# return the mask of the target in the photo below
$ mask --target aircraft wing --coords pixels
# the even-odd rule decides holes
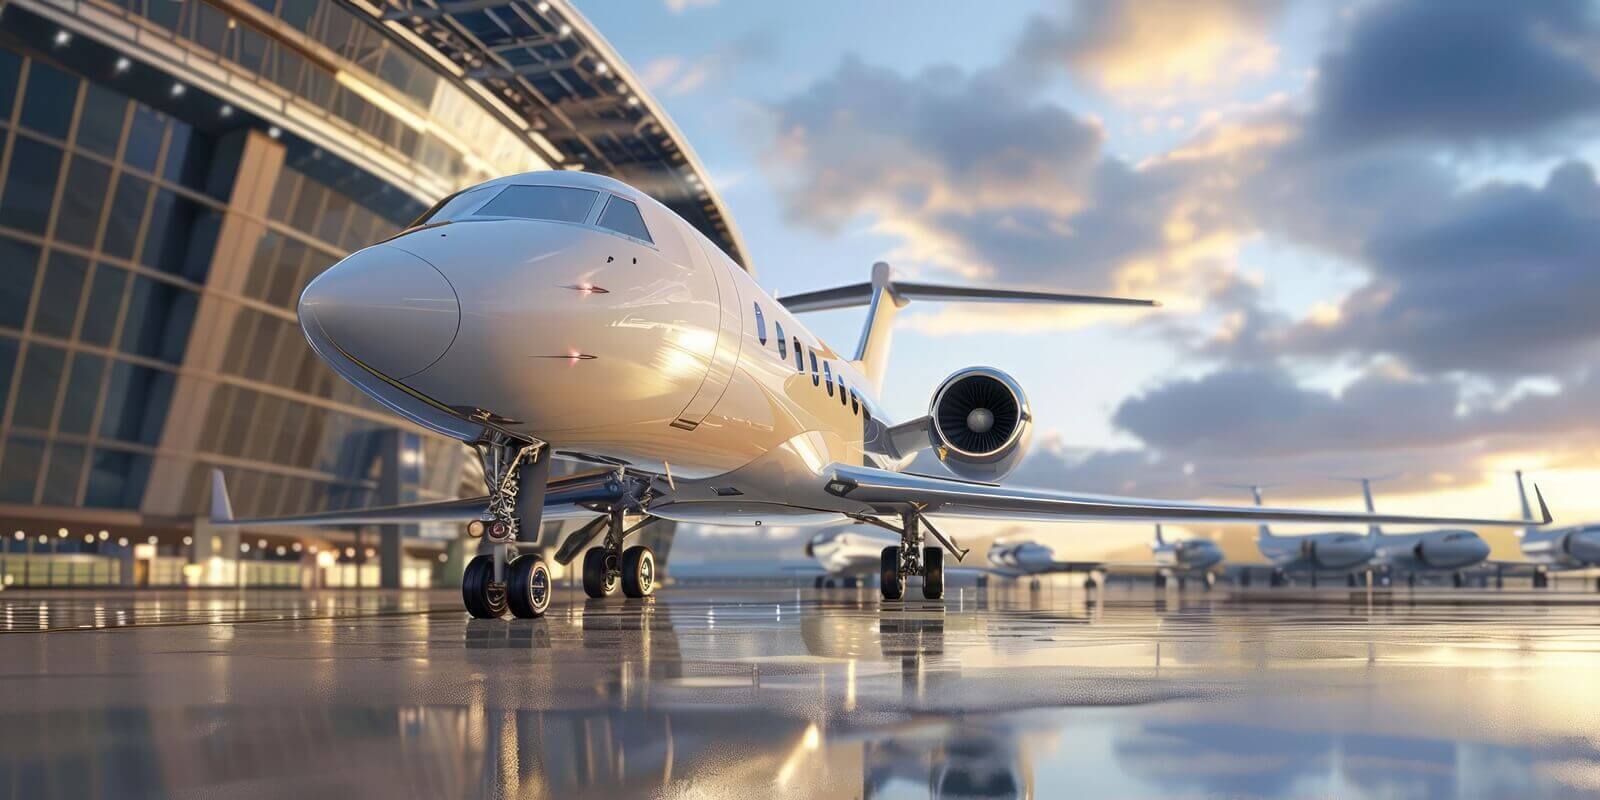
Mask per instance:
[[[918,509],[931,514],[960,517],[1056,520],[1102,520],[1158,522],[1171,520],[1233,522],[1319,522],[1373,524],[1409,524],[1518,527],[1549,524],[1553,518],[1536,486],[1542,521],[1456,517],[1439,517],[1262,507],[1195,504],[1154,499],[1076,494],[1008,487],[834,463],[824,470],[826,492],[873,506],[886,514]]]
[[[327,526],[385,524],[413,524],[427,522],[467,522],[481,517],[489,505],[488,496],[435,502],[332,511],[281,517],[241,519],[234,518],[222,471],[212,471],[211,524],[227,526]],[[550,482],[546,491],[543,520],[591,518],[597,513],[585,504],[604,504],[620,500],[626,489],[614,476],[613,470],[562,477]]]

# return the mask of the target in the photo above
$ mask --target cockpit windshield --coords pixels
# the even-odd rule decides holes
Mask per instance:
[[[489,216],[512,217],[583,224],[600,193],[592,190],[572,187],[537,185],[510,185],[475,212],[474,216]]]

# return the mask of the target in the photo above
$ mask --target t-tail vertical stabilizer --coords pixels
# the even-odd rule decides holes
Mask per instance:
[[[876,389],[881,389],[885,373],[895,317],[911,300],[931,300],[977,302],[1022,302],[1056,304],[1156,307],[1158,302],[1149,300],[1012,289],[953,286],[894,280],[888,263],[878,262],[872,266],[871,281],[787,296],[777,299],[792,313],[862,306],[869,307],[854,359],[855,363]]]

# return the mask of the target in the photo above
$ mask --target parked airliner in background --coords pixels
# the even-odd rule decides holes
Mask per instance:
[[[1548,588],[1549,572],[1593,569],[1600,566],[1600,523],[1555,529],[1540,529],[1532,526],[1516,531],[1521,551],[1526,559],[1535,566],[1533,582],[1535,588]],[[1523,481],[1523,473],[1519,470],[1515,472],[1522,514],[1530,522],[1534,521]]]
[[[1165,520],[1525,524],[1521,522],[1212,505],[1007,488],[990,482],[1006,476],[1025,453],[1034,417],[1021,387],[1007,373],[981,366],[957,371],[935,389],[927,416],[893,425],[879,406],[894,317],[910,301],[917,299],[1151,306],[1151,301],[901,282],[877,264],[868,282],[775,299],[701,234],[655,199],[617,180],[578,171],[530,172],[487,182],[448,196],[400,234],[352,254],[310,282],[299,301],[299,319],[310,345],[338,374],[406,420],[475,447],[483,463],[487,495],[470,499],[259,520],[233,519],[221,473],[213,473],[213,517],[221,525],[336,525],[460,521],[488,543],[463,573],[463,600],[474,617],[541,616],[553,595],[548,565],[530,540],[544,519],[593,518],[562,543],[557,559],[583,557],[583,587],[591,595],[649,596],[657,584],[653,552],[625,538],[655,520],[732,525],[814,525],[856,520],[891,530],[900,540],[880,553],[881,592],[886,601],[902,598],[908,576],[921,576],[924,597],[942,597],[944,554],[965,555],[931,521],[939,515],[1052,520]],[[808,331],[793,313],[866,305],[866,321],[853,355],[845,356]],[[956,478],[900,472],[918,451],[931,448]],[[588,463],[600,469],[549,481],[549,465],[555,457]]]
[[[1158,587],[1164,587],[1170,578],[1177,578],[1181,583],[1191,577],[1202,580],[1208,588],[1215,584],[1215,574],[1212,570],[1224,561],[1223,554],[1215,542],[1208,539],[1191,539],[1169,540],[1164,536],[1161,524],[1157,524],[1151,548],[1151,559],[1142,561],[1080,560],[1058,560],[1053,548],[1034,539],[1003,539],[995,541],[986,555],[994,572],[1013,578],[1032,577],[1055,573],[1088,573],[1090,587],[1101,585],[1107,572],[1118,570],[1154,570]]]
[[[978,573],[980,582],[992,574],[1011,579],[1032,578],[1050,574],[1081,573],[1088,575],[1090,587],[1101,585],[1106,573],[1117,570],[1155,571],[1157,586],[1164,586],[1171,577],[1182,582],[1191,577],[1202,580],[1208,588],[1215,583],[1214,568],[1223,563],[1223,555],[1216,543],[1207,539],[1168,540],[1164,535],[1161,524],[1156,524],[1151,559],[1141,561],[1059,560],[1052,547],[1031,538],[1000,538],[991,545],[985,557],[990,565],[947,569]],[[806,543],[806,554],[814,559],[826,574],[817,578],[818,588],[838,583],[849,587],[857,581],[877,574],[882,548],[893,543],[866,526],[844,526],[819,532]]]
[[[1314,586],[1319,573],[1344,573],[1349,585],[1356,585],[1356,573],[1366,569],[1373,563],[1376,542],[1371,536],[1348,532],[1328,532],[1283,536],[1274,534],[1266,523],[1258,526],[1257,547],[1272,566],[1271,586],[1283,586],[1291,575],[1306,575]],[[1262,505],[1262,486],[1252,484],[1249,489],[1257,506]]]
[[[1414,583],[1417,575],[1449,573],[1455,586],[1465,586],[1464,570],[1484,564],[1492,549],[1477,532],[1461,529],[1447,529],[1386,535],[1379,524],[1373,523],[1368,530],[1375,543],[1374,563],[1390,572],[1406,572],[1408,581]],[[1369,479],[1362,478],[1361,482],[1365,506],[1369,513],[1376,513]]]

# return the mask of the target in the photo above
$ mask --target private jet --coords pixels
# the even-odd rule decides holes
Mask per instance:
[[[561,544],[556,560],[582,558],[583,587],[591,597],[652,595],[657,583],[654,553],[627,537],[658,520],[742,526],[834,524],[854,520],[884,528],[899,538],[880,553],[880,587],[885,602],[903,598],[908,576],[921,576],[924,598],[942,598],[944,555],[966,555],[932,520],[944,516],[1062,520],[1366,522],[1514,525],[1525,522],[1214,505],[1009,488],[998,484],[1025,455],[1034,419],[1025,394],[1011,375],[986,365],[958,370],[935,388],[927,415],[896,424],[880,405],[894,319],[909,302],[923,300],[1009,302],[1150,307],[1153,301],[995,288],[969,288],[897,280],[881,262],[864,282],[775,299],[703,235],[649,195],[617,180],[579,171],[547,171],[498,178],[447,196],[403,231],[347,257],[307,284],[297,312],[310,347],[341,377],[405,420],[472,446],[482,461],[486,495],[465,499],[264,519],[235,519],[220,471],[212,474],[212,518],[222,525],[356,525],[457,521],[483,542],[463,573],[463,601],[474,617],[541,617],[553,598],[550,566],[531,540],[545,519],[588,519]],[[868,310],[853,354],[835,350],[800,324],[799,313],[862,306]],[[918,474],[904,470],[918,451],[931,449],[951,476]],[[559,457],[596,468],[551,480],[550,463]]]
[[[1188,539],[1170,540],[1164,535],[1162,525],[1157,523],[1151,548],[1151,559],[1142,561],[1081,560],[1059,560],[1052,547],[1032,539],[1015,540],[1005,539],[996,541],[986,555],[995,572],[1012,578],[1029,577],[1037,584],[1038,575],[1079,572],[1088,574],[1086,585],[1091,588],[1103,585],[1105,573],[1115,570],[1154,570],[1157,588],[1164,588],[1170,579],[1176,578],[1181,586],[1190,577],[1199,578],[1208,589],[1216,583],[1213,569],[1223,562],[1224,555],[1216,543],[1208,539]]]
[[[1313,587],[1320,572],[1344,572],[1349,585],[1356,585],[1355,573],[1368,567],[1375,556],[1375,542],[1371,537],[1352,532],[1326,532],[1286,536],[1274,534],[1269,525],[1264,523],[1258,526],[1257,548],[1272,566],[1270,586],[1284,586],[1292,575],[1308,575]],[[1245,487],[1250,490],[1256,506],[1263,505],[1262,488],[1259,484]],[[1248,580],[1247,572],[1242,580]]]
[[[1409,583],[1414,584],[1418,575],[1450,573],[1454,586],[1460,588],[1466,584],[1465,570],[1483,564],[1489,557],[1491,549],[1487,542],[1475,531],[1460,529],[1446,529],[1396,534],[1385,534],[1380,525],[1375,522],[1369,526],[1369,536],[1374,543],[1374,563],[1389,572],[1405,571]],[[1367,512],[1376,514],[1370,480],[1363,477],[1360,481]]]
[[[1600,523],[1556,529],[1523,528],[1515,532],[1522,552],[1527,561],[1535,565],[1533,584],[1535,588],[1549,588],[1549,572],[1559,572],[1600,568]],[[1534,521],[1521,470],[1515,471],[1522,514],[1526,520]]]

